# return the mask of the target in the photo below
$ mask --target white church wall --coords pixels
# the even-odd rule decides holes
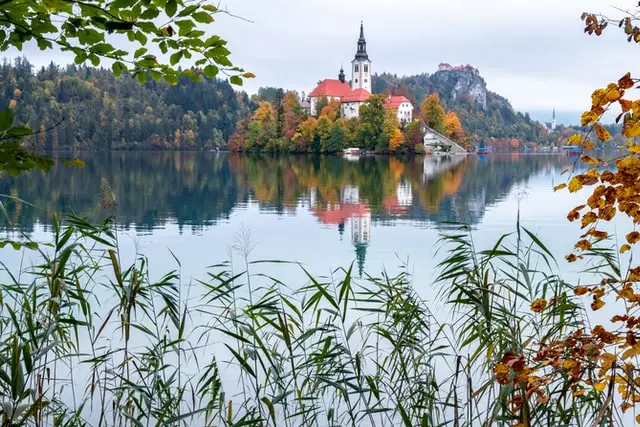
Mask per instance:
[[[358,102],[349,102],[341,104],[341,109],[342,117],[346,119],[359,118],[359,112],[360,106],[364,103]]]

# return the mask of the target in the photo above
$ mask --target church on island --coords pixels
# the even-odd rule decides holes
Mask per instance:
[[[357,44],[357,50],[354,58],[351,62],[351,80],[347,82],[345,73],[343,68],[341,68],[337,79],[324,79],[309,95],[309,106],[311,115],[317,116],[319,114],[318,107],[321,99],[325,99],[329,102],[336,101],[341,102],[340,115],[347,119],[359,117],[360,107],[369,101],[372,96],[372,63],[367,54],[363,23],[361,23],[360,34]],[[411,122],[414,108],[410,101],[405,96],[387,96],[384,107],[395,111],[400,123],[406,124]]]

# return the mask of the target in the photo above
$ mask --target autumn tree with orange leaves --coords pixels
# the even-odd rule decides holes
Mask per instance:
[[[444,121],[444,127],[446,136],[457,142],[462,142],[465,137],[464,131],[462,125],[458,116],[454,111],[450,111],[445,114]]]
[[[596,324],[590,328],[577,329],[561,340],[539,343],[541,348],[531,357],[521,354],[505,354],[500,363],[494,366],[495,378],[499,383],[513,388],[512,411],[519,421],[516,425],[525,426],[532,407],[550,398],[544,391],[544,386],[555,381],[564,381],[564,389],[576,398],[593,393],[602,393],[603,401],[595,422],[604,422],[608,425],[614,425],[613,405],[617,405],[623,413],[633,410],[636,421],[640,421],[640,392],[640,366],[637,362],[640,351],[640,266],[633,258],[633,248],[640,240],[640,232],[634,229],[640,222],[640,129],[640,101],[637,97],[640,79],[628,73],[594,92],[591,97],[591,108],[582,114],[581,124],[589,130],[584,134],[575,134],[568,138],[569,144],[582,146],[585,151],[595,148],[597,141],[604,144],[611,143],[611,134],[602,124],[604,114],[609,111],[617,111],[616,123],[622,124],[622,136],[627,139],[622,152],[612,160],[583,154],[580,159],[585,168],[572,167],[564,172],[572,172],[567,183],[556,186],[555,190],[567,189],[571,194],[587,188],[590,192],[585,202],[568,212],[568,221],[579,222],[583,232],[572,253],[566,256],[568,263],[584,259],[599,259],[607,269],[600,267],[595,271],[601,274],[601,281],[575,287],[573,292],[595,313],[609,303],[617,313],[609,319],[610,325]],[[610,23],[620,27],[630,43],[640,44],[640,28],[636,24],[640,19],[640,6],[620,19],[611,19],[604,16],[587,13],[582,15],[586,34],[601,36]],[[630,218],[633,229],[625,231],[622,244],[611,251],[611,236],[604,225],[620,215]],[[531,306],[532,311],[543,315],[558,302],[559,296],[550,300],[536,299]]]

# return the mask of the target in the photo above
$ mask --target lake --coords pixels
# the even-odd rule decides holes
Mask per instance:
[[[456,222],[471,224],[478,247],[490,246],[500,235],[514,230],[518,208],[524,225],[538,234],[570,272],[562,257],[569,252],[581,230],[565,218],[568,211],[587,195],[552,191],[553,185],[564,181],[561,171],[575,160],[564,154],[493,154],[483,157],[475,155],[440,158],[422,157],[406,159],[382,156],[361,158],[286,156],[249,156],[204,152],[109,152],[79,154],[86,167],[70,167],[57,163],[49,173],[35,171],[16,178],[4,177],[0,182],[0,194],[12,197],[4,199],[12,227],[39,242],[50,241],[53,213],[71,211],[96,221],[115,214],[120,232],[121,251],[132,259],[136,253],[149,257],[154,276],[178,267],[173,255],[179,260],[184,282],[203,277],[206,267],[237,257],[239,246],[250,249],[250,260],[283,260],[301,262],[314,274],[329,275],[333,269],[353,263],[358,274],[377,274],[384,268],[391,270],[407,263],[416,283],[425,284],[434,278],[439,236]],[[22,253],[6,248],[1,251],[4,262],[15,267],[24,262]],[[274,265],[268,270],[297,281],[290,267]],[[104,192],[115,197],[116,207],[103,207]]]

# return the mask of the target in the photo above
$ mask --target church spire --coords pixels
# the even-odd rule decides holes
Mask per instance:
[[[355,56],[356,61],[357,60],[369,60],[368,55],[366,49],[366,39],[365,41],[363,22],[361,21],[360,31],[360,35],[358,41],[357,52]]]
[[[342,65],[338,76],[340,82],[344,83],[346,82],[346,78],[343,67]]]

